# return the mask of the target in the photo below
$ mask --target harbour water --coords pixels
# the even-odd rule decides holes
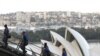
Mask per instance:
[[[89,43],[90,47],[90,56],[100,56],[100,43]]]

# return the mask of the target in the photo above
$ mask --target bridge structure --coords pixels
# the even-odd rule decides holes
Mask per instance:
[[[9,44],[8,47],[5,48],[3,43],[1,39],[0,42],[0,55],[3,56],[23,56],[23,54],[22,50],[21,50],[19,45],[10,41],[9,40]],[[39,55],[41,55],[35,52],[30,48],[31,49],[26,48],[26,50],[31,52],[31,54],[27,53],[26,54],[25,56],[36,56],[36,54]],[[11,44],[11,45],[10,46],[10,44]],[[15,46],[17,47],[14,47]]]
[[[68,56],[90,56],[89,50],[89,46],[87,42],[82,35],[73,29],[72,29],[68,27],[66,27],[65,33],[65,37],[63,37],[57,33],[53,31],[50,31],[51,37],[52,37],[52,41],[42,40],[41,39],[41,43],[40,41],[41,45],[45,43],[47,43],[48,46],[52,55],[53,56],[62,56],[62,50],[64,47],[66,51]],[[19,44],[14,43],[10,41],[8,42],[17,46],[16,48],[10,45],[9,44],[7,48],[4,48],[3,45],[2,40],[0,40],[0,55],[5,56],[24,56],[21,54],[23,54],[21,50],[20,49]],[[38,46],[33,44],[32,48],[34,46],[37,48],[39,48],[38,51],[34,51],[36,50],[30,48],[26,48],[26,50],[31,52],[31,54],[27,53],[26,52],[26,56],[41,56],[41,52],[42,46]]]

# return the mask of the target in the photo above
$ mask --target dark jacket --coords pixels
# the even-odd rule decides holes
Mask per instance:
[[[23,44],[26,45],[28,44],[28,37],[26,33],[24,34],[23,35]]]
[[[51,55],[50,52],[49,48],[47,47],[45,48],[44,49],[45,56],[50,56]]]
[[[66,51],[63,51],[62,56],[67,56],[67,55]]]
[[[7,38],[9,37],[9,29],[6,27],[4,30],[4,37]]]

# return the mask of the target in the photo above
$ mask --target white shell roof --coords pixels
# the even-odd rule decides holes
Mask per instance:
[[[89,46],[87,42],[83,36],[79,33],[76,31],[68,27],[67,28],[67,29],[74,37],[77,41],[80,46],[80,47],[82,50],[85,56],[89,56]]]
[[[67,30],[73,35],[75,39],[78,43],[84,55],[85,56],[89,56],[89,46],[87,42],[81,34],[74,30],[68,27],[67,26]],[[76,53],[74,48],[73,50],[73,48],[70,43],[71,42],[69,42],[61,36],[58,34],[52,31],[50,31],[50,32],[55,40],[58,40],[67,50],[68,48],[68,50],[71,55],[72,56],[78,56],[77,53],[77,51]]]
[[[64,39],[63,37],[56,33],[52,31],[50,31],[50,32],[54,38],[55,39],[59,41],[61,43],[68,53],[69,54],[72,56],[78,56],[78,54],[72,46],[71,43]]]

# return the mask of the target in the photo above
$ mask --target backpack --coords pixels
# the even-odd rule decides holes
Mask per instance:
[[[10,35],[9,33],[8,38],[11,38],[11,34]]]

